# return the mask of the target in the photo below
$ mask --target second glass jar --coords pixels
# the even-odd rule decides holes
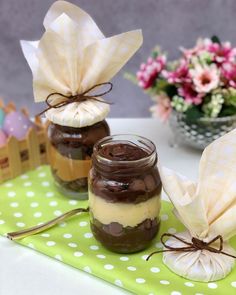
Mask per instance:
[[[101,242],[106,247],[114,252],[125,253],[130,253],[142,250],[148,246],[158,232],[160,223],[159,219],[160,205],[161,207],[160,197],[162,186],[158,170],[156,165],[157,161],[157,156],[155,146],[152,142],[145,138],[133,135],[116,135],[107,137],[100,141],[94,146],[94,150],[92,158],[92,166],[89,176],[89,203],[91,219],[91,228],[95,238]]]
[[[78,199],[86,199],[88,196],[88,188],[87,179],[89,171],[91,167],[91,156],[93,151],[93,147],[96,142],[110,134],[109,127],[105,120],[93,125],[81,128],[77,128],[59,125],[51,122],[48,127],[49,147],[49,160],[51,167],[52,174],[54,177],[56,186],[63,195]]]

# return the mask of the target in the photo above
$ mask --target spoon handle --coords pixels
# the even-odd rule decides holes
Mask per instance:
[[[78,208],[69,211],[47,222],[40,225],[34,226],[30,228],[14,232],[8,233],[7,236],[9,239],[14,240],[18,240],[26,237],[32,235],[42,232],[65,220],[70,217],[82,212],[89,212],[89,208]]]

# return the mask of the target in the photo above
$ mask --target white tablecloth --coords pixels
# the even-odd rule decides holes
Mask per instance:
[[[129,293],[106,282],[92,276],[32,250],[19,245],[0,236],[0,295],[73,295],[83,294],[110,295],[128,294]],[[157,120],[151,119],[108,119],[112,134],[123,133],[129,133],[141,135],[150,139],[156,144],[159,157],[161,164],[177,171],[193,179],[197,179],[198,165],[201,152],[192,149],[183,147],[171,148],[169,144],[172,136],[168,126],[161,123]]]

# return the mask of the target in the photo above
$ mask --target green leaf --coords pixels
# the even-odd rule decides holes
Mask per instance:
[[[221,45],[221,42],[218,36],[214,35],[211,37],[211,39],[213,43],[217,43]]]
[[[124,78],[130,81],[136,85],[138,85],[138,83],[137,79],[135,75],[127,72],[124,73]]]
[[[158,55],[158,51],[153,51],[151,54],[152,58],[155,59],[156,59]]]
[[[200,107],[194,106],[190,107],[189,107],[185,113],[186,117],[186,122],[192,123],[196,121],[202,117],[203,115],[203,114],[199,108]]]
[[[226,106],[224,105],[219,115],[219,117],[223,117],[228,116],[236,115],[236,107],[234,106]]]

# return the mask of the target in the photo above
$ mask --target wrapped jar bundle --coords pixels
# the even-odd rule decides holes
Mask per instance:
[[[50,122],[48,132],[50,143],[50,160],[51,168],[57,187],[66,195],[82,199],[87,198],[87,178],[91,163],[91,157],[93,146],[97,140],[109,135],[109,128],[105,120],[110,110],[109,104],[102,96],[111,91],[112,85],[109,81],[131,57],[142,44],[142,34],[140,30],[125,33],[108,38],[105,37],[91,17],[77,6],[64,1],[57,1],[51,6],[44,19],[45,32],[40,40],[35,42],[21,41],[23,52],[32,71],[35,102],[46,101],[48,107],[45,112],[46,117]]]
[[[89,177],[89,203],[91,219],[91,228],[95,236],[104,246],[113,251],[121,253],[130,253],[142,250],[148,246],[158,232],[160,221],[159,221],[161,185],[159,173],[156,165],[157,161],[157,156],[155,146],[152,142],[142,137],[129,135],[115,135],[103,139],[95,145],[92,160],[92,167]]]
[[[236,130],[235,129],[214,142],[205,149],[201,158],[199,173],[199,182],[195,183],[165,168],[160,169],[161,177],[164,189],[175,207],[174,211],[179,219],[186,226],[187,231],[175,235],[165,234],[162,238],[164,246],[163,262],[173,271],[181,276],[192,280],[209,282],[222,279],[231,271],[235,264],[236,252],[229,244],[229,239],[236,234]],[[165,236],[170,238],[165,242],[164,240]]]

